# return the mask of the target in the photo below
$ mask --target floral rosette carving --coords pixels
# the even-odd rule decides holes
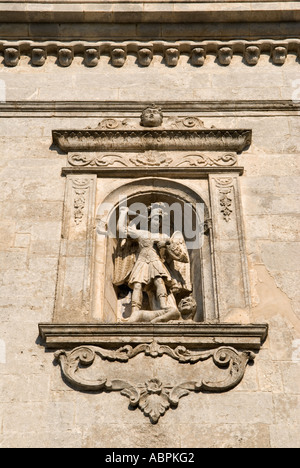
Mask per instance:
[[[148,166],[152,167],[163,166],[169,166],[172,162],[172,158],[168,157],[164,154],[154,151],[152,151],[147,153],[140,155],[135,158],[130,158],[130,161],[136,166]]]

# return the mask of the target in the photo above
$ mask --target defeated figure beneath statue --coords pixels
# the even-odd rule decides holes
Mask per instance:
[[[124,322],[129,323],[140,323],[144,322],[149,323],[161,323],[173,321],[182,321],[193,320],[196,312],[197,306],[196,302],[192,296],[189,296],[182,299],[179,304],[177,309],[177,306],[168,307],[164,309],[160,310],[140,310],[136,311],[127,319],[123,320]]]

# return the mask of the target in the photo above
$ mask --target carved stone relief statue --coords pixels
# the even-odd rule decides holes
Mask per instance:
[[[136,115],[105,116],[96,129],[53,130],[53,143],[68,154],[68,166],[61,171],[66,178],[65,207],[54,320],[52,324],[40,324],[40,334],[48,347],[59,349],[55,355],[60,364],[63,376],[69,384],[78,390],[108,392],[116,391],[129,398],[130,408],[139,408],[155,425],[168,409],[177,407],[180,399],[193,392],[225,392],[237,386],[243,378],[248,362],[254,359],[253,350],[258,351],[267,337],[268,325],[227,323],[228,312],[232,310],[249,310],[251,297],[248,279],[247,258],[244,238],[239,180],[244,168],[238,166],[238,155],[251,144],[252,131],[248,129],[224,129],[208,128],[190,109],[187,115],[164,115],[159,105],[151,104],[144,108],[139,119]],[[177,65],[179,49],[168,47],[163,55],[168,66]],[[112,51],[112,63],[116,66],[123,66],[127,51],[121,47]],[[232,60],[232,49],[221,46],[217,55],[224,66]],[[198,47],[193,53],[193,64],[202,65],[206,52]],[[72,57],[72,49],[59,50],[60,63],[65,66]],[[140,48],[140,56],[148,67],[153,51]],[[91,67],[100,59],[96,49],[88,52]],[[258,52],[253,49],[247,51],[251,64]],[[10,59],[20,59],[13,50]],[[180,207],[176,217],[174,206]]]
[[[159,202],[153,204],[149,209],[149,216],[150,230],[138,229],[134,222],[130,220],[130,209],[124,207],[120,209],[119,230],[120,239],[115,253],[114,266],[114,278],[113,282],[115,286],[126,285],[131,291],[131,314],[126,322],[149,322],[156,323],[174,320],[192,319],[196,311],[196,302],[190,295],[192,291],[192,286],[190,282],[190,263],[188,251],[181,231],[175,231],[171,237],[162,231],[162,220],[167,214],[164,210],[164,204]]]

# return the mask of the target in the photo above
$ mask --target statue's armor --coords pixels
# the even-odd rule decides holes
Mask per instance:
[[[140,283],[144,285],[150,285],[156,277],[162,277],[167,284],[172,281],[170,274],[159,255],[156,249],[155,244],[160,238],[155,239],[148,237],[138,237],[138,249],[136,262],[132,270],[128,283],[130,288],[135,283]]]

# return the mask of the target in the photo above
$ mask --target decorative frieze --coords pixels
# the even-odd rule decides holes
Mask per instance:
[[[300,40],[294,39],[281,41],[267,40],[259,40],[254,42],[239,40],[225,42],[217,41],[205,41],[197,43],[190,41],[177,41],[172,43],[164,41],[145,42],[129,41],[118,43],[105,41],[97,42],[85,42],[81,41],[63,42],[48,41],[41,43],[36,43],[32,41],[0,42],[0,49],[3,53],[5,65],[11,67],[17,66],[21,56],[31,56],[31,65],[40,66],[45,64],[49,55],[55,55],[60,66],[67,67],[72,64],[74,57],[83,57],[82,63],[88,67],[96,67],[103,56],[109,56],[111,65],[118,68],[125,65],[128,55],[136,55],[136,64],[146,67],[150,65],[155,55],[162,57],[162,63],[170,67],[176,67],[180,62],[180,57],[184,55],[189,57],[189,63],[194,67],[204,66],[207,56],[211,55],[217,57],[218,63],[223,66],[229,66],[234,56],[243,56],[245,64],[256,66],[262,53],[268,53],[274,65],[283,65],[289,53],[299,58]]]
[[[55,353],[56,358],[60,364],[64,378],[75,388],[87,391],[104,391],[108,392],[117,391],[129,399],[131,408],[138,407],[150,420],[155,425],[170,407],[177,408],[181,398],[193,392],[207,391],[216,393],[225,392],[237,386],[243,378],[248,362],[253,360],[256,356],[251,352],[239,352],[233,348],[223,347],[205,352],[190,352],[184,347],[173,349],[166,346],[161,346],[154,341],[150,344],[141,345],[135,349],[129,345],[115,351],[88,346],[83,346],[68,352],[62,350]],[[156,358],[164,354],[183,363],[189,363],[194,364],[202,361],[211,360],[213,364],[213,370],[206,375],[198,371],[194,378],[198,379],[174,383],[164,382],[157,378],[150,378],[142,383],[132,383],[122,379],[118,376],[114,379],[109,379],[101,372],[98,376],[96,363],[93,378],[85,376],[84,368],[91,368],[96,361],[105,360],[126,362],[141,352],[148,356]],[[221,378],[219,369],[223,370]]]
[[[231,167],[237,164],[237,153],[224,153],[214,152],[204,153],[196,152],[192,154],[176,153],[168,154],[155,151],[147,151],[140,154],[119,154],[87,153],[83,152],[79,153],[69,153],[68,160],[70,166],[79,167],[144,167],[193,167],[197,168],[206,167]]]

